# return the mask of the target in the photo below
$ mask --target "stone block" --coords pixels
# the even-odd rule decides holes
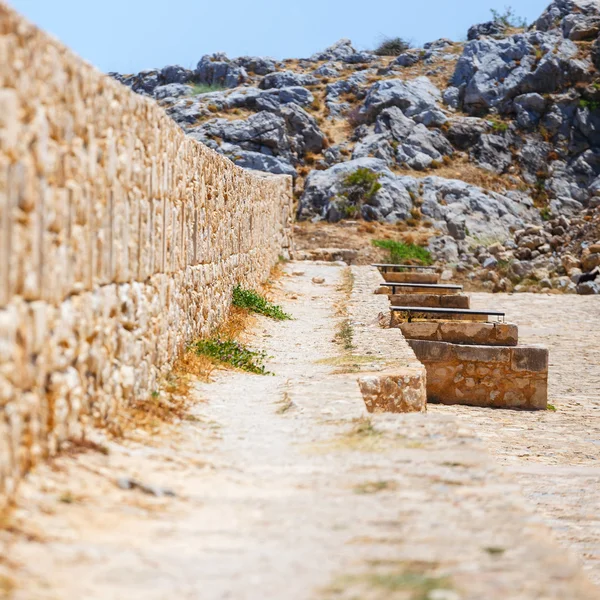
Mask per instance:
[[[444,342],[417,340],[408,340],[418,359],[425,365],[427,372],[427,394],[429,403],[460,404],[485,407],[543,410],[547,405],[548,365],[548,354],[546,349],[535,347],[493,347],[460,345]]]
[[[417,306],[440,308],[470,309],[470,299],[468,295],[461,294],[445,295],[440,295],[432,293],[406,294],[395,294],[390,297],[391,304],[397,306]]]
[[[409,283],[432,284],[437,284],[439,280],[439,275],[436,273],[406,272],[387,272],[382,274],[384,280],[389,283]]]
[[[516,325],[507,323],[484,323],[452,321],[448,322],[424,322],[402,323],[399,326],[404,336],[410,340],[423,340],[448,342],[456,344],[493,346],[516,346],[518,342],[518,329]]]
[[[424,369],[412,368],[406,368],[385,373],[365,374],[358,378],[358,384],[367,409],[370,413],[387,412],[396,413],[425,412],[427,404],[425,373]]]

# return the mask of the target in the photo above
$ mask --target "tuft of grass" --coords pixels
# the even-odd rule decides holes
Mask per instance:
[[[285,313],[281,307],[270,302],[263,296],[254,290],[245,289],[238,285],[233,289],[233,306],[248,310],[255,313],[263,315],[276,320],[288,320],[292,319],[291,315]]]
[[[554,412],[558,411],[557,410],[556,406],[553,406],[555,405],[549,403],[548,405],[547,403],[547,410]]]
[[[375,54],[379,56],[398,56],[400,55],[410,48],[410,44],[405,40],[400,37],[389,37],[384,39],[374,51]]]
[[[510,6],[506,6],[503,12],[501,12],[495,9],[491,9],[493,21],[502,25],[508,28],[527,28],[528,24],[526,19],[517,15],[514,9]]]
[[[192,85],[192,95],[196,95],[209,93],[221,91],[225,89],[223,86],[197,83]]]
[[[579,107],[583,109],[588,109],[591,111],[595,111],[599,109],[600,109],[600,101],[583,99],[583,98],[579,100]]]
[[[422,247],[411,243],[405,243],[393,240],[377,240],[372,240],[373,246],[388,250],[390,254],[390,261],[396,264],[400,264],[405,261],[410,260],[417,261],[424,265],[432,265],[433,259],[429,251]]]
[[[392,490],[396,489],[396,485],[394,481],[380,480],[381,481],[368,482],[358,485],[353,488],[354,494],[364,495],[375,494],[379,492],[388,490]]]
[[[345,350],[349,350],[353,349],[353,336],[354,334],[351,322],[349,319],[343,319],[339,324],[336,332],[335,337],[336,342],[340,344]]]
[[[508,123],[498,120],[492,120],[491,123],[491,127],[494,132],[499,133],[504,133],[508,131],[509,127]]]
[[[193,344],[191,347],[196,354],[206,356],[221,363],[230,365],[241,370],[255,374],[266,375],[272,374],[267,371],[264,365],[264,361],[267,356],[265,352],[251,350],[239,342],[231,339],[223,339],[216,337],[211,339],[201,340]]]

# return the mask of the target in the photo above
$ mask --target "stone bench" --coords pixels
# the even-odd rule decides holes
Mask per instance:
[[[418,294],[427,293],[439,295],[452,295],[462,292],[464,286],[447,284],[448,285],[440,284],[392,283],[384,283],[374,293],[391,295],[400,294]]]
[[[548,373],[548,349],[535,346],[487,346],[463,345],[437,341],[407,340],[418,358],[427,368],[427,392],[428,402],[447,404],[460,404],[484,407],[542,410],[547,408]]]
[[[405,338],[409,340],[439,341],[467,345],[498,346],[518,346],[518,326],[510,323],[494,323],[460,322],[454,322],[423,322],[401,323],[396,327],[400,328]]]

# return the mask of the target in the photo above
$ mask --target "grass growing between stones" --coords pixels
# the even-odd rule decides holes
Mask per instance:
[[[388,250],[391,263],[398,264],[409,261],[415,261],[424,265],[432,265],[433,259],[429,251],[422,247],[415,244],[402,242],[394,240],[380,240],[376,239],[372,241],[373,246]]]
[[[205,340],[200,340],[191,346],[192,350],[198,355],[205,356],[209,358],[247,372],[262,375],[268,375],[272,373],[267,371],[264,365],[264,361],[267,357],[265,352],[251,350],[241,343],[232,339],[221,339],[220,336]]]
[[[218,85],[202,84],[192,84],[192,95],[197,95],[221,91],[225,89],[224,87]]]
[[[232,302],[235,307],[244,309],[254,313],[263,315],[273,319],[282,321],[292,319],[291,315],[283,311],[281,307],[272,303],[256,291],[245,289],[238,285],[233,289],[233,298]]]

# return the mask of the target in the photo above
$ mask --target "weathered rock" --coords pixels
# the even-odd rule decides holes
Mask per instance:
[[[164,85],[156,87],[153,92],[154,96],[157,100],[163,100],[167,98],[177,98],[183,96],[187,96],[192,94],[193,90],[192,86],[175,83]]]
[[[479,24],[474,25],[468,29],[467,39],[470,41],[478,39],[483,36],[501,36],[506,32],[507,26],[502,22],[498,20],[494,20]]]
[[[203,56],[196,67],[196,78],[201,83],[205,83],[209,85],[220,86],[226,88],[233,88],[238,86],[247,81],[248,77],[246,70],[242,67],[231,62],[224,53],[217,53]]]
[[[331,61],[341,61],[357,53],[352,44],[351,40],[343,38],[323,51],[315,54],[311,58],[312,61],[322,61],[326,60]]]
[[[277,69],[276,64],[276,60],[269,57],[256,57],[244,56],[236,58],[232,62],[235,64],[244,68],[248,72],[258,75],[266,75],[273,72]]]
[[[482,134],[471,152],[472,158],[481,166],[486,169],[499,174],[504,173],[512,163],[512,155],[508,140],[503,136],[491,134]]]
[[[259,86],[260,88],[265,90],[275,88],[280,88],[311,85],[317,83],[316,78],[309,74],[302,74],[290,71],[272,72],[264,77]]]
[[[457,117],[449,120],[449,126],[446,132],[446,136],[455,148],[462,150],[469,149],[477,144],[483,134],[489,130],[489,126],[485,120],[473,117]]]
[[[194,77],[194,72],[177,65],[173,65],[162,68],[161,73],[162,81],[163,85],[174,84],[184,84],[189,82]]]
[[[369,90],[361,111],[372,122],[383,109],[390,107],[398,107],[407,116],[412,117],[429,110],[436,110],[441,99],[441,91],[426,77],[419,77],[409,81],[397,79],[377,81]]]

